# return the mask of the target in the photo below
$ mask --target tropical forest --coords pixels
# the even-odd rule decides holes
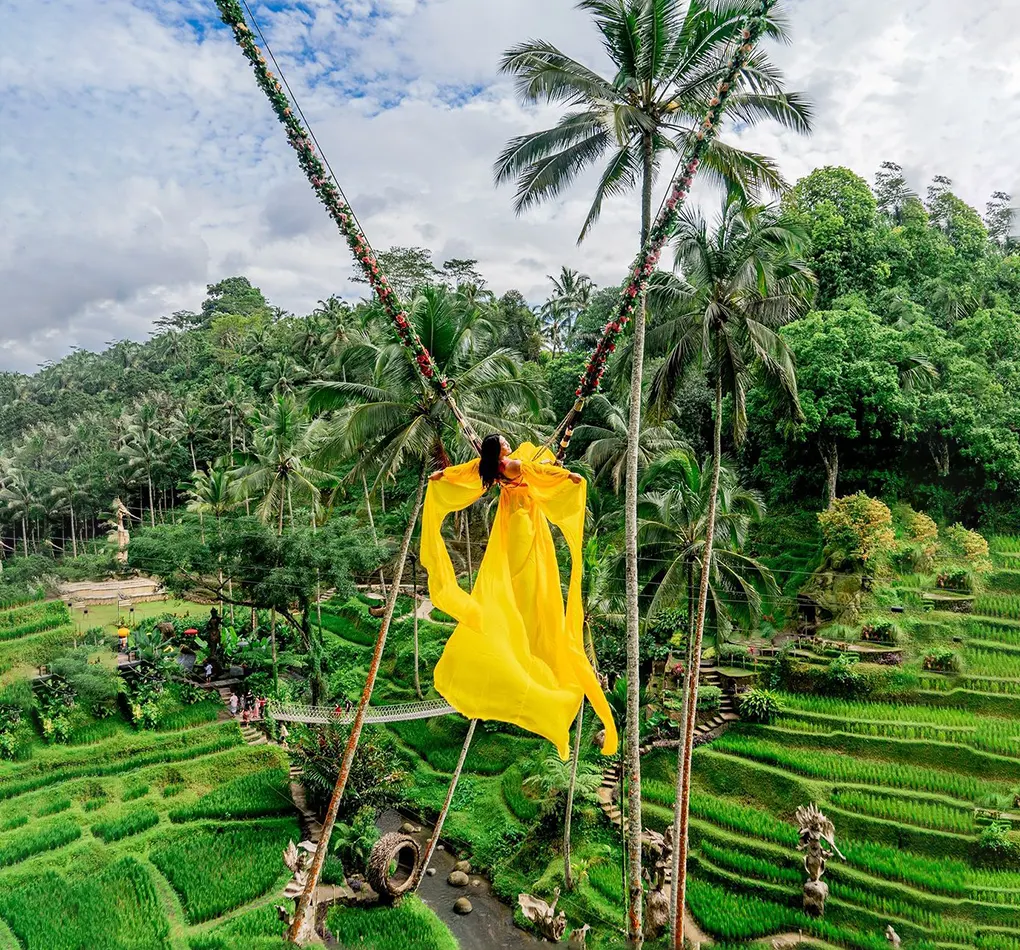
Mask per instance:
[[[775,41],[802,42],[795,13],[772,0],[583,0],[609,64],[600,72],[540,36],[509,47],[498,65],[536,121],[492,156],[493,201],[524,217],[574,193],[591,209],[576,225],[581,249],[598,240],[604,203],[629,207],[635,259],[620,262],[620,284],[600,287],[581,269],[551,264],[544,301],[491,289],[483,264],[410,244],[373,249],[249,14],[236,0],[215,0],[240,78],[279,121],[303,175],[337,228],[335,255],[354,258],[358,281],[297,314],[242,274],[223,273],[190,308],[163,315],[146,340],[116,339],[98,353],[79,348],[31,373],[0,373],[0,949],[20,950],[266,950],[291,945],[376,950],[669,947],[1020,950],[1020,234],[1005,181],[986,181],[987,204],[971,208],[946,175],[915,182],[892,154],[876,168],[824,167],[791,181],[775,159],[739,147],[731,130],[767,124],[790,136],[810,136],[817,110],[772,61]]]

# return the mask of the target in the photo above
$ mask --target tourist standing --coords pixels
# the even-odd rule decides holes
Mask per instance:
[[[239,698],[236,692],[231,692],[229,704],[231,715],[236,717],[239,703]]]

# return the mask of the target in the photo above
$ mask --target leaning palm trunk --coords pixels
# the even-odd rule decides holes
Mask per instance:
[[[689,806],[691,787],[691,771],[703,635],[707,610],[721,464],[722,394],[721,368],[717,359],[715,390],[715,410],[711,485],[701,572],[698,605],[688,676],[687,696],[684,711],[686,717],[678,761],[678,783],[681,791],[675,806],[674,825],[674,865],[676,871],[673,881],[674,948],[682,950],[684,943],[684,912],[686,889],[686,864],[689,847]]]
[[[627,680],[626,725],[626,768],[629,820],[626,832],[626,847],[628,867],[628,938],[632,946],[640,947],[643,942],[642,826],[639,719],[640,709],[640,631],[638,553],[638,477],[646,307],[643,301],[635,316],[626,462],[625,533],[626,575],[626,658]],[[641,242],[645,244],[650,228],[653,167],[652,138],[646,134],[644,144]]]
[[[431,861],[445,823],[473,737],[478,720],[471,719],[469,726],[455,770],[453,774],[443,806],[435,824],[432,834],[427,844],[423,859],[419,865],[418,875],[414,886],[416,890]]]
[[[74,504],[73,506],[73,500],[69,502],[70,513],[71,533],[72,549],[74,558],[78,556]]]
[[[422,700],[422,694],[420,682],[419,663],[418,613],[419,605],[417,578],[417,556],[412,559],[412,571],[413,607],[412,612],[414,667],[414,687],[417,698]]]
[[[427,473],[423,464],[419,477],[413,510],[403,537],[379,632],[377,637],[364,688],[355,715],[339,771],[337,782],[327,809],[318,845],[309,871],[306,885],[297,905],[287,940],[298,944],[312,929],[308,921],[314,910],[313,896],[319,880],[340,805],[361,734],[367,709],[372,696],[395,606],[401,580],[416,523],[421,510]]]
[[[571,867],[571,823],[582,732],[584,707],[582,699],[575,726],[575,733],[570,780],[568,789],[565,820],[564,825],[564,843],[563,847],[564,859],[564,880],[567,891],[572,890],[574,885]]]
[[[694,613],[693,582],[691,565],[687,565],[687,576],[688,631],[684,670],[685,680],[692,665],[694,632],[692,620]],[[678,760],[678,766],[675,796],[675,809],[673,833],[675,843],[678,832],[676,803],[681,801],[683,793],[683,777],[685,773],[682,767],[682,762]],[[672,850],[671,882],[677,882],[679,875],[679,849],[674,846]],[[675,901],[670,901],[670,934],[677,934],[677,923],[678,905]],[[682,705],[679,729],[681,739],[686,735],[689,710],[686,702]],[[677,759],[683,758],[681,753]]]

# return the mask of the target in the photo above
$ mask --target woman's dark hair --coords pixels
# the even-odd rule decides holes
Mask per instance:
[[[485,437],[482,443],[480,454],[479,474],[485,489],[489,489],[498,479],[500,475],[500,465],[502,450],[502,443],[501,438],[497,433]]]

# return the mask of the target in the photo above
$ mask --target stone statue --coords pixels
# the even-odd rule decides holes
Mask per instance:
[[[661,834],[653,830],[645,830],[642,837],[646,849],[649,853],[649,864],[653,870],[650,874],[646,866],[644,874],[648,884],[645,908],[645,939],[650,940],[656,939],[664,933],[669,924],[670,908],[668,895],[666,891],[666,879],[671,870],[673,845],[671,825]]]
[[[295,911],[306,884],[309,871],[317,846],[309,841],[304,841],[298,846],[291,840],[283,853],[284,865],[294,874],[284,891],[284,897],[293,900]],[[314,924],[316,917],[315,900],[310,902],[302,927],[298,942],[303,945],[309,942],[315,937]],[[287,924],[288,928],[293,924],[293,914],[284,905],[277,905],[276,909],[280,920]]]
[[[888,925],[885,934],[886,938],[894,949],[897,950],[901,947],[902,941],[898,934],[891,925]]]
[[[222,619],[219,615],[216,607],[212,607],[210,611],[210,617],[207,623],[206,632],[206,638],[210,653],[214,657],[218,663],[221,656],[221,637]]]
[[[559,943],[565,934],[567,922],[563,911],[556,914],[555,910],[560,894],[560,890],[557,886],[554,892],[555,897],[551,905],[544,900],[528,894],[519,894],[518,903],[525,917],[535,924],[542,936],[554,943]]]
[[[587,950],[587,945],[586,941],[587,935],[591,928],[589,924],[585,924],[580,927],[574,929],[569,938],[567,945],[568,950]]]
[[[114,500],[115,530],[108,535],[110,541],[117,545],[116,559],[118,563],[127,564],[127,550],[131,536],[125,525],[125,517],[129,520],[133,517],[119,497]]]
[[[834,825],[813,803],[798,808],[794,817],[800,829],[800,843],[796,850],[805,852],[804,863],[808,878],[803,890],[803,904],[805,912],[814,917],[823,917],[828,891],[827,884],[821,880],[828,859],[835,854],[844,861],[845,858],[834,843]],[[831,850],[826,849],[827,844]]]

